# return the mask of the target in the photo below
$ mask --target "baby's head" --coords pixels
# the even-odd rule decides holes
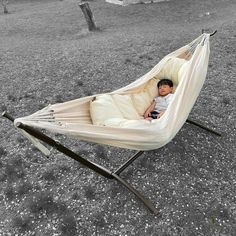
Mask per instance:
[[[165,96],[169,94],[173,91],[173,82],[171,80],[167,79],[161,79],[158,83],[157,85],[159,94],[159,96]]]

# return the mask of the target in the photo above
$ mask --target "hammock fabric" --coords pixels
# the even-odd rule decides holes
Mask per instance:
[[[165,56],[153,69],[143,76],[127,86],[110,93],[93,95],[58,104],[50,105],[43,109],[31,115],[16,119],[15,124],[19,122],[28,126],[45,129],[53,132],[76,137],[82,140],[136,150],[150,150],[160,148],[169,142],[177,133],[185,122],[199,94],[205,80],[207,71],[209,55],[209,34],[204,33],[189,44]],[[173,80],[175,87],[176,87],[173,100],[164,114],[160,119],[149,121],[142,118],[142,114],[155,96],[156,86],[156,82],[163,77],[168,77]],[[119,99],[126,98],[135,106],[129,108],[132,110],[136,109],[137,119],[131,119],[124,116],[116,118],[115,113],[111,119],[103,122],[99,121],[98,107],[100,107],[104,98],[110,99],[119,98],[115,100],[116,108],[120,109],[123,103],[119,103]],[[43,148],[35,138],[34,144],[42,150]],[[140,99],[145,98],[145,107]],[[98,102],[99,106],[95,106]],[[109,114],[111,112],[106,109]],[[33,139],[28,135],[31,140]],[[135,103],[140,105],[134,105]]]

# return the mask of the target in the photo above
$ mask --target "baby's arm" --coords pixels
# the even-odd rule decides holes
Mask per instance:
[[[151,115],[150,113],[154,110],[156,103],[154,100],[152,103],[145,112],[144,115],[145,120],[147,118]]]
[[[157,118],[159,119],[165,112],[166,111],[162,111],[158,114]]]

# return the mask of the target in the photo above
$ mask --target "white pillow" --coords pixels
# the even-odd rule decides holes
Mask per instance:
[[[91,102],[90,105],[90,113],[93,124],[98,125],[105,125],[105,123],[104,123],[107,119],[116,118],[123,118],[123,116],[119,109],[117,107],[113,100],[111,95],[107,94],[103,94],[96,97],[96,100]]]
[[[105,126],[116,127],[120,127],[124,124],[126,123],[127,119],[121,118],[111,118],[104,120],[104,124]]]
[[[147,84],[145,88],[145,91],[147,91],[149,95],[150,99],[150,102],[152,102],[153,98],[157,96],[158,94],[157,84],[157,80],[153,79],[151,79]]]
[[[115,94],[113,95],[112,96],[114,101],[118,109],[119,109],[123,116],[123,118],[132,120],[139,119],[140,119],[140,117],[135,108],[131,98],[130,95],[123,95]]]
[[[175,87],[177,86],[179,82],[178,73],[180,69],[185,62],[188,62],[184,59],[182,59],[174,57],[168,60],[158,75],[153,78],[160,79],[166,78],[172,80],[173,83]]]
[[[140,116],[144,116],[143,115],[147,108],[151,103],[152,99],[150,97],[148,92],[146,91],[142,92],[136,94],[133,94],[131,95],[134,106],[135,107],[137,111]]]
[[[155,97],[156,97],[158,93],[157,86],[157,80],[153,79],[152,79],[148,81],[145,87],[142,92],[136,94],[132,94],[131,96],[133,101],[134,106],[140,116],[144,116],[143,115],[146,110],[151,104],[154,98]]]

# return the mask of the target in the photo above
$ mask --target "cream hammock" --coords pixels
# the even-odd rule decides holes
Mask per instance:
[[[169,142],[178,132],[185,122],[199,94],[205,80],[207,71],[209,55],[210,51],[209,46],[209,34],[204,33],[189,44],[165,56],[153,69],[143,76],[127,86],[110,93],[94,95],[54,105],[50,105],[43,109],[31,115],[25,117],[14,119],[4,112],[4,116],[10,118],[24,135],[28,137],[37,147],[47,155],[49,155],[48,149],[41,144],[39,140],[43,141],[55,147],[62,152],[102,175],[108,178],[113,178],[123,184],[139,198],[151,211],[156,212],[156,208],[141,194],[118,175],[127,167],[145,150],[150,150],[160,148]],[[42,133],[33,128],[39,128],[48,130],[53,132],[76,137],[82,140],[136,150],[141,150],[130,159],[116,171],[112,172],[99,165],[89,161],[68,149]],[[175,87],[174,98],[165,113],[160,119],[149,121],[143,119],[143,114],[152,101],[157,94],[156,82],[163,77],[171,79]]]
[[[174,84],[178,85],[175,92],[173,101],[170,105],[162,118],[151,122],[141,118],[141,112],[136,120],[131,120],[119,118],[118,124],[98,125],[93,124],[91,117],[90,108],[92,101],[100,95],[95,95],[78,99],[63,103],[51,105],[31,115],[21,118],[16,119],[15,123],[20,122],[28,126],[46,129],[53,132],[77,137],[82,140],[137,150],[147,150],[156,149],[168,143],[176,134],[185,122],[196,100],[204,82],[207,72],[209,53],[209,34],[203,34],[191,43],[169,54],[165,57],[149,72],[129,85],[111,93],[108,95],[124,95],[131,94],[137,97],[136,102],[138,106],[142,106],[142,100],[148,99],[146,109],[153,99],[153,97],[149,99],[145,94],[146,86],[151,84],[153,89],[156,90],[156,85],[152,82],[154,77],[158,77],[158,74],[164,74],[164,77],[170,77],[176,74],[180,78],[175,78]],[[112,112],[107,105],[110,102],[105,100],[101,113],[106,112],[105,116]],[[179,69],[179,63],[169,63],[174,58],[186,61]],[[177,73],[173,66],[177,66]],[[95,111],[99,110],[95,106]],[[167,70],[166,65],[170,67]]]

